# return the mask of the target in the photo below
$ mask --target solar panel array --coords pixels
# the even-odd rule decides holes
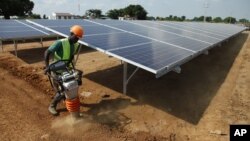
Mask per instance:
[[[226,40],[235,35],[236,35],[246,29],[244,27],[226,24],[197,23],[185,22],[172,22],[150,21],[129,21],[107,20],[33,20],[29,22],[58,34],[67,37],[69,34],[70,27],[76,24],[83,26],[85,31],[84,38],[79,42],[129,63],[144,69],[153,73],[158,77],[174,69],[189,60]]]
[[[24,20],[0,20],[0,40],[4,40],[21,39],[36,38],[40,37],[44,37],[48,36],[55,35],[55,34],[49,31],[47,31],[42,28],[32,25],[26,21]]]

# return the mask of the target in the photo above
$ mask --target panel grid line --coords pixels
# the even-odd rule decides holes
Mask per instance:
[[[50,34],[43,31],[29,25],[17,20],[14,20],[17,22],[27,26],[38,31],[47,35],[48,35]]]
[[[146,38],[156,41],[166,44],[174,46],[178,48],[180,48],[191,52],[195,53],[196,51],[184,48],[184,47],[179,46],[169,43],[162,41],[152,38],[138,34],[131,32],[121,29],[107,25],[96,22],[89,20],[85,20],[96,24],[97,24],[105,26],[111,28],[126,32],[131,34]]]
[[[212,45],[212,43],[204,41],[190,37],[186,36],[171,32],[164,30],[163,30],[156,28],[143,25],[136,23],[125,21],[123,22],[126,22],[140,26],[143,26],[144,27],[153,29],[168,33],[183,37],[188,38],[192,40],[194,40],[205,43]]]

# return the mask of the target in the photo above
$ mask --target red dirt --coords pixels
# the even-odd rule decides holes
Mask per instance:
[[[82,119],[76,122],[71,121],[69,117],[69,113],[65,111],[65,107],[63,102],[58,106],[61,112],[59,117],[54,117],[49,114],[47,109],[53,93],[47,78],[43,73],[43,53],[46,48],[41,48],[38,43],[27,43],[19,45],[18,58],[14,57],[11,45],[4,45],[5,52],[0,54],[0,80],[2,80],[0,87],[0,108],[1,112],[0,119],[0,140],[97,140],[121,141],[128,140],[137,140],[141,141],[148,140],[187,141],[210,141],[212,140],[223,141],[229,140],[229,124],[250,124],[250,41],[249,32],[244,32],[237,37],[232,39],[221,46],[210,50],[209,55],[202,55],[183,65],[181,74],[177,74],[172,71],[159,79],[154,78],[154,75],[142,70],[136,73],[129,83],[127,96],[122,95],[122,68],[120,61],[90,49],[84,48],[80,55],[77,65],[78,68],[84,71],[83,85],[79,88],[79,95],[82,103],[81,111],[84,115]],[[47,46],[53,42],[44,42]],[[135,67],[129,66],[131,72]],[[90,96],[83,95],[89,92]]]

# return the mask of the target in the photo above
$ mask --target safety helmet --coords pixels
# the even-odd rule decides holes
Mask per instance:
[[[84,33],[83,28],[79,25],[75,25],[71,27],[70,32],[74,34],[79,38],[82,38]]]

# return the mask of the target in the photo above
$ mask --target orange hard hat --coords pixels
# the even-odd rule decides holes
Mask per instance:
[[[82,38],[84,33],[83,28],[79,25],[75,25],[71,27],[70,32],[75,34],[78,38]]]

